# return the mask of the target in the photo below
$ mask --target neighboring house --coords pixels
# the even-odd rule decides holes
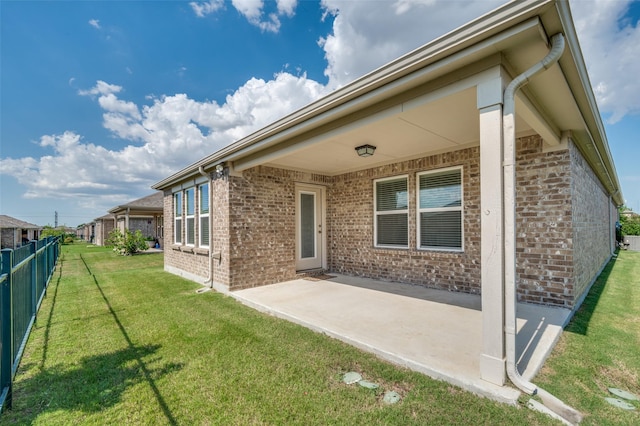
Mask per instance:
[[[408,283],[445,290],[481,294],[483,322],[481,374],[485,380],[501,385],[505,382],[505,311],[515,290],[520,301],[576,309],[615,249],[616,208],[623,203],[619,182],[576,35],[567,1],[535,1],[511,2],[423,46],[155,184],[153,188],[164,192],[165,270],[222,289],[234,290],[294,279],[300,271],[322,270],[389,281]],[[547,56],[551,50],[562,52],[558,62],[550,61],[512,99],[505,90],[511,81]]]
[[[0,215],[0,248],[16,249],[28,243],[29,241],[38,239],[42,227],[5,215]]]
[[[85,223],[79,227],[77,231],[77,235],[82,239],[88,242],[93,243],[95,239],[95,221],[93,222]]]
[[[639,216],[638,214],[631,210],[626,210],[621,212],[620,211],[620,216],[623,216],[627,218],[634,218]]]
[[[109,210],[115,222],[115,227],[124,233],[126,228],[132,232],[140,230],[144,236],[156,239],[162,244],[164,233],[164,221],[163,217],[164,213],[164,197],[162,192],[156,192],[148,196],[133,201],[129,203],[117,206]]]
[[[109,234],[112,232],[115,227],[115,216],[111,214],[108,214],[95,219],[93,220],[94,227],[94,243],[99,246],[107,245],[107,242],[109,238]]]

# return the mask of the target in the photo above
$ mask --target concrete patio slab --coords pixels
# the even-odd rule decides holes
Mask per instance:
[[[482,322],[481,300],[479,296],[424,288],[419,286],[378,281],[335,274],[331,274],[329,279],[307,278],[227,293],[245,304],[254,308],[297,323],[346,342],[394,363],[456,385],[480,395],[503,402],[515,404],[520,392],[512,387],[495,385],[480,379],[481,330]],[[518,304],[518,322],[517,347],[519,369],[524,378],[529,380],[533,378],[554,346],[570,316],[570,310],[526,304]]]

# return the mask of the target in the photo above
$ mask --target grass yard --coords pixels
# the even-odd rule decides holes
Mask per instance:
[[[561,397],[569,404],[586,414],[583,425],[640,425],[640,403],[634,401],[635,411],[626,411],[612,406],[605,401],[605,397],[613,397],[607,389],[614,387],[640,396],[640,252],[620,251],[618,257],[610,262],[596,282],[580,309],[566,329],[554,351],[535,381],[537,385]]]
[[[557,424],[542,414],[476,397],[453,386],[395,366],[334,339],[243,306],[231,298],[214,292],[195,293],[201,286],[162,271],[162,254],[146,254],[129,257],[118,256],[107,249],[75,245],[66,246],[31,336],[14,385],[14,409],[1,414],[0,423],[57,425],[82,424],[214,425],[223,424],[317,424],[432,425],[457,424]],[[640,253],[623,252],[606,271],[551,358],[537,383],[587,414],[585,424],[638,424],[639,414],[608,407],[603,398],[609,385],[640,394],[639,379]],[[381,384],[379,391],[341,383],[343,373],[354,370],[362,372],[365,379]],[[380,400],[384,390],[395,390],[404,397],[397,405],[387,405]]]

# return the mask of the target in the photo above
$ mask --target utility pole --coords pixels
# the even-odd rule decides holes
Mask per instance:
[[[55,224],[54,228],[57,228],[58,226],[58,213],[59,212],[55,211],[55,218],[54,222]]]

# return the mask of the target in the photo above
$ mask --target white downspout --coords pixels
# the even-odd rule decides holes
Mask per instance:
[[[552,47],[548,54],[540,61],[511,81],[505,90],[503,102],[503,128],[504,160],[503,167],[504,189],[503,198],[505,215],[504,222],[505,318],[505,341],[507,364],[507,374],[512,383],[527,394],[540,396],[546,406],[572,425],[580,422],[582,418],[581,414],[552,395],[523,378],[517,370],[516,357],[516,338],[517,324],[516,308],[517,302],[516,279],[516,212],[515,205],[516,201],[515,144],[515,92],[529,82],[534,75],[546,70],[557,62],[563,53],[565,45],[564,35],[558,33],[551,38]]]
[[[210,288],[213,288],[213,243],[212,238],[213,220],[213,216],[211,207],[212,199],[212,179],[210,174],[206,173],[203,166],[199,166],[198,170],[200,174],[208,178],[209,206],[209,215],[208,219],[209,223],[209,251],[208,260],[209,264],[208,271],[209,276],[205,282],[205,284],[209,284]]]

